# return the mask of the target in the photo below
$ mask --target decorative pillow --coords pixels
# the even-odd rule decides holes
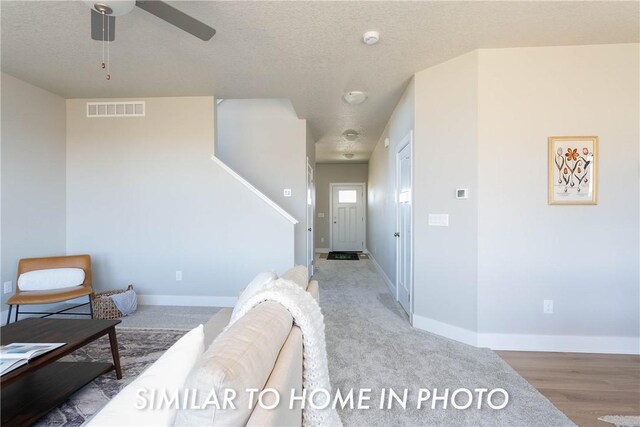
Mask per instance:
[[[185,426],[245,426],[257,401],[257,393],[251,396],[246,389],[263,389],[273,369],[281,349],[291,330],[293,321],[289,312],[279,303],[268,301],[256,306],[238,320],[219,336],[214,341],[203,355],[198,365],[189,375],[184,388],[197,389],[197,405],[203,409],[179,409],[174,425]],[[215,408],[215,405],[203,405],[209,395],[214,392],[221,406],[227,389],[237,392],[233,402],[236,409]]]
[[[78,286],[83,284],[85,277],[85,273],[83,269],[77,268],[58,268],[54,269],[46,269],[29,271],[20,275],[18,279],[18,286],[21,291],[37,291],[58,289]]]
[[[280,277],[283,279],[289,280],[295,283],[303,289],[306,290],[308,286],[309,277],[307,268],[299,265],[294,267],[286,272]]]
[[[173,426],[177,410],[174,405],[160,404],[160,396],[165,393],[169,397],[179,392],[183,395],[186,378],[204,351],[204,340],[203,325],[199,325],[182,337],[171,347],[154,363],[138,377],[117,394],[110,402],[85,425],[90,426]],[[145,409],[138,409],[136,405],[142,406],[146,402]]]
[[[256,293],[264,289],[268,283],[279,278],[274,272],[264,272],[257,275],[247,286],[240,295],[232,313],[232,318],[247,300]]]

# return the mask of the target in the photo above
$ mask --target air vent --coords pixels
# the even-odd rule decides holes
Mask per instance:
[[[145,116],[145,101],[133,101],[131,102],[87,102],[87,117],[140,117]]]

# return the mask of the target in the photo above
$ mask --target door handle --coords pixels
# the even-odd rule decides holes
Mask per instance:
[[[399,237],[400,235],[400,233],[399,232],[395,232],[394,235],[394,237]]]
[[[311,230],[312,232],[312,228],[308,228],[309,233]]]

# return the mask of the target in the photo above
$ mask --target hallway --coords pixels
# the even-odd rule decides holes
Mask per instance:
[[[556,425],[574,425],[565,416],[491,350],[479,349],[412,328],[400,307],[394,300],[371,260],[349,261],[330,261],[316,257],[317,268],[314,278],[320,283],[320,302],[325,318],[327,348],[333,389],[339,388],[344,396],[352,387],[356,393],[361,388],[371,388],[371,410],[338,409],[344,425]],[[467,410],[442,409],[442,401],[438,402],[437,409],[431,409],[431,400],[425,402],[421,410],[416,409],[419,388],[432,390],[437,388],[440,397],[446,387],[452,392],[458,388],[474,389],[479,388],[504,388],[509,394],[510,401],[505,409],[491,410],[484,401],[479,411],[474,404]],[[396,404],[390,409],[378,410],[382,388],[392,389],[400,395],[408,388],[408,402],[406,410]],[[460,394],[458,404],[465,404],[467,397]]]

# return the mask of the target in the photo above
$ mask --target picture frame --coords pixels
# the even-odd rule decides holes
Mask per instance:
[[[548,140],[548,205],[597,205],[598,159],[598,136],[550,136]]]

